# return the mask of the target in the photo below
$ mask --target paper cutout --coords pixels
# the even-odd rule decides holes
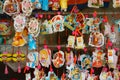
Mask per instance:
[[[102,33],[96,32],[94,32],[90,34],[89,41],[89,45],[95,47],[102,47],[104,44],[104,37]]]
[[[53,57],[53,61],[52,59],[53,65],[57,68],[59,68],[63,66],[65,61],[64,56],[64,52],[63,51],[59,51],[55,53]]]
[[[22,14],[18,14],[20,15],[15,16],[14,21],[14,27],[16,32],[22,32],[24,29],[26,25],[26,17]]]
[[[49,49],[43,49],[41,50],[40,50],[39,54],[39,58],[41,65],[45,67],[49,67],[50,64],[51,66],[51,50]]]
[[[17,47],[24,46],[26,44],[26,40],[23,38],[22,33],[23,32],[16,32],[14,38],[13,39],[12,46]]]
[[[28,61],[26,65],[31,68],[35,68],[36,65],[37,67],[38,59],[38,52],[29,52],[27,56],[28,60],[29,58],[29,63]]]
[[[19,5],[17,0],[12,0],[12,2],[9,0],[5,0],[3,8],[3,12],[4,12],[10,16],[11,16],[20,12],[20,10]]]

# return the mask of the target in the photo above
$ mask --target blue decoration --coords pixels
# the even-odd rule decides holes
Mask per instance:
[[[29,34],[28,37],[28,46],[29,48],[27,49],[32,50],[37,48],[36,43],[36,42],[33,38],[31,34]]]
[[[42,9],[43,10],[48,11],[49,7],[49,5],[48,7],[49,3],[48,0],[40,0],[41,5]]]

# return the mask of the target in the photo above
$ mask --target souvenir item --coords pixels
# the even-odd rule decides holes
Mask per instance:
[[[31,0],[31,1],[33,4],[36,10],[37,9],[41,9],[41,4],[40,0]]]
[[[26,25],[26,17],[22,14],[20,14],[14,17],[14,27],[16,32],[22,32],[24,29]]]
[[[116,43],[116,33],[115,32],[111,32],[108,37],[109,37],[109,38],[112,43]]]
[[[109,23],[108,22],[104,25],[105,27],[104,35],[108,35],[108,37],[111,33],[111,27]]]
[[[19,4],[18,4],[17,0],[11,0],[13,1],[7,0],[5,0],[3,8],[3,12],[4,12],[9,15],[11,16],[20,12]]]
[[[48,74],[48,75],[45,80],[58,80],[58,78],[54,72],[53,71],[49,71]]]
[[[116,68],[118,59],[118,56],[115,55],[116,51],[113,49],[108,49],[108,64],[110,68]]]
[[[65,16],[65,18],[64,25],[69,29],[73,31],[75,30],[76,22],[76,14],[72,14]]]
[[[113,0],[113,7],[116,8],[120,7],[120,0]]]
[[[68,66],[72,64],[73,64],[73,52],[72,51],[68,52],[66,51],[65,53],[66,57],[65,55],[66,62],[66,66]]]
[[[4,2],[0,1],[0,14],[3,14],[3,3]]]
[[[43,34],[52,34],[53,33],[52,26],[51,22],[47,20],[45,20],[42,24],[40,28],[40,33]]]
[[[28,53],[27,57],[29,61],[29,63],[28,61],[26,65],[31,68],[35,68],[36,65],[37,67],[38,59],[38,52],[32,52]]]
[[[88,0],[88,7],[99,8],[99,7],[103,7],[104,6],[103,1],[104,0]]]
[[[68,1],[69,0],[60,0],[61,11],[67,11],[68,3],[67,5]]]
[[[12,33],[12,22],[11,21],[6,19],[2,19],[1,21],[0,19],[0,35],[5,36],[10,36]]]
[[[63,66],[65,61],[64,56],[64,52],[63,51],[59,51],[55,53],[53,57],[53,61],[52,59],[53,65],[57,68],[59,68]]]
[[[40,49],[39,56],[39,60],[42,66],[46,67],[50,67],[49,66],[51,63],[51,50],[49,49],[42,49],[41,51]]]
[[[102,33],[97,32],[93,32],[90,34],[89,41],[89,45],[95,47],[102,47],[104,44],[104,37]]]
[[[28,24],[29,28],[28,26],[28,30],[29,34],[30,34],[34,37],[37,37],[38,36],[40,31],[39,24],[38,20],[35,18],[31,18]]]
[[[91,68],[92,64],[92,60],[90,56],[89,55],[81,54],[83,55],[79,55],[78,58],[77,63],[81,70],[82,69],[85,70],[83,69],[87,69]],[[81,62],[81,65],[78,63]]]
[[[24,15],[29,16],[31,15],[33,8],[33,3],[29,1],[31,0],[23,0],[22,3],[22,13],[23,11]]]
[[[58,10],[60,6],[59,1],[60,0],[51,0],[50,2],[52,6],[52,10]]]
[[[63,23],[64,21],[64,17],[61,15],[58,15],[54,16],[51,20],[54,30],[54,32],[59,32],[64,31],[64,27]]]
[[[20,46],[24,46],[26,44],[26,40],[23,38],[22,33],[23,32],[16,32],[14,38],[13,39],[12,46],[19,47]]]
[[[33,38],[31,34],[29,34],[28,37],[28,48],[29,50],[33,50],[34,48],[34,51],[37,47],[35,39]]]
[[[26,80],[31,80],[31,74],[30,73],[27,73],[25,74]]]
[[[120,32],[120,20],[116,20],[115,23],[116,24],[118,25],[118,32]]]
[[[102,67],[104,65],[104,61],[105,59],[104,58],[105,54],[100,50],[95,50],[93,53],[93,57],[92,55],[93,59],[92,66],[98,68]]]
[[[68,38],[68,42],[67,47],[74,48],[75,40],[75,36],[70,35]]]
[[[42,10],[48,11],[49,9],[48,4],[49,6],[49,1],[47,0],[40,0]]]
[[[77,37],[76,42],[77,40],[76,44],[78,45],[74,48],[79,49],[83,49],[85,46],[84,41],[82,35],[81,37]]]

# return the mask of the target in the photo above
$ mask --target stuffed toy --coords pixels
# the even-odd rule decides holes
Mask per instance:
[[[60,0],[61,11],[67,11],[68,6],[67,2],[68,4],[68,0]]]

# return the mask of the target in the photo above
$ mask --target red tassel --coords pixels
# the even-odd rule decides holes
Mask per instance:
[[[5,72],[3,73],[8,74],[8,69],[6,64],[5,68]]]

